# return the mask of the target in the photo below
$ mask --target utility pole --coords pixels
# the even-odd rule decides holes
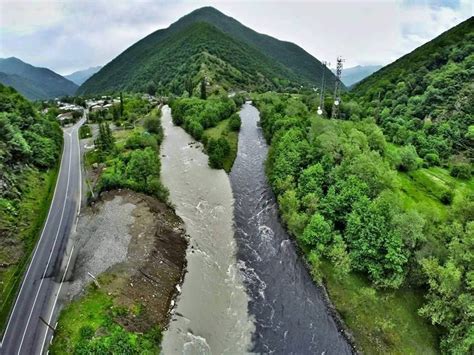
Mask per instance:
[[[343,66],[343,62],[345,61],[340,55],[337,59],[336,73],[336,77],[334,93],[334,99],[331,118],[336,119],[337,119],[339,115],[340,95],[340,87],[341,77]]]
[[[48,327],[53,331],[54,334],[56,330],[54,327],[53,327],[47,322],[45,321],[47,320],[42,319],[44,318],[40,316],[39,319]]]
[[[328,65],[329,67],[330,65],[330,63],[326,61],[324,61],[322,62],[323,66],[322,79],[321,85],[320,98],[320,103],[317,111],[318,115],[322,115],[324,111],[324,99],[325,79],[325,73]]]

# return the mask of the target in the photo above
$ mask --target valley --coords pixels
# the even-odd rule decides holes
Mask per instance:
[[[474,17],[469,17],[385,66],[356,66],[344,72],[344,59],[338,56],[336,71],[298,45],[260,33],[212,7],[202,7],[147,35],[99,66],[88,66],[64,77],[48,69],[31,66],[15,57],[0,59],[0,294],[1,354],[431,354],[462,355],[474,352],[474,268],[474,85]]]

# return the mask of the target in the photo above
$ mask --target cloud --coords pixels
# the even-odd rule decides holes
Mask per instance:
[[[62,74],[92,66],[105,64],[131,45],[157,29],[164,28],[192,10],[207,5],[213,6],[259,32],[265,33],[281,39],[294,42],[319,59],[334,62],[337,56],[341,55],[347,59],[346,66],[361,64],[387,64],[472,15],[472,5],[470,0],[439,0],[431,1],[409,0],[401,2],[394,0],[377,1],[373,0],[299,1],[201,0],[187,1],[145,0],[127,1],[85,0],[81,1],[65,0],[40,1],[10,0],[0,0],[0,57],[16,56],[35,65],[50,67]]]

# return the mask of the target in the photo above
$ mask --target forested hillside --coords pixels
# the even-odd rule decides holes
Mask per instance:
[[[166,29],[154,32],[129,48],[103,68],[79,88],[78,93],[83,94],[117,91],[157,91],[164,94],[171,93],[180,95],[190,86],[196,89],[204,77],[212,87],[228,89],[265,90],[271,89],[288,90],[302,86],[319,86],[323,67],[319,61],[294,44],[279,41],[271,37],[259,34],[212,8],[202,8],[184,17]],[[325,68],[329,87],[334,83],[334,75]]]
[[[423,353],[435,351],[439,346],[443,353],[466,354],[473,351],[474,314],[470,310],[474,302],[472,279],[474,260],[474,181],[472,177],[473,131],[474,19],[463,23],[364,80],[347,97],[341,108],[340,120],[332,120],[316,115],[317,101],[314,96],[265,94],[254,97],[261,112],[261,124],[266,138],[271,145],[267,165],[269,180],[277,196],[282,218],[291,234],[295,236],[311,264],[315,279],[325,279],[332,300],[355,335],[359,346],[367,353]],[[330,105],[326,105],[326,112],[330,113]]]
[[[375,117],[389,140],[396,144],[410,144],[415,147],[420,157],[425,159],[425,164],[438,165],[442,161],[462,162],[473,158],[472,146],[474,142],[474,17],[471,18],[377,72],[356,85],[351,93],[361,106],[363,111],[362,115]]]
[[[56,179],[58,163],[62,145],[62,132],[54,116],[46,117],[37,112],[34,106],[14,90],[0,84],[0,251],[0,322],[3,326],[20,281],[30,254],[34,247],[48,209]]]
[[[326,279],[331,298],[356,336],[359,346],[368,353],[381,352],[417,353],[437,349],[436,333],[421,319],[420,315],[442,328],[441,349],[447,353],[467,353],[473,344],[471,335],[473,314],[464,310],[474,302],[470,278],[472,273],[474,198],[474,179],[457,179],[441,168],[421,168],[420,161],[412,145],[395,145],[387,141],[382,131],[370,118],[355,121],[331,120],[315,116],[316,107],[308,98],[264,93],[254,99],[261,112],[261,123],[266,138],[271,145],[267,163],[269,181],[277,195],[282,218],[291,234],[295,236],[311,264],[315,279]]]
[[[39,100],[50,99],[74,94],[78,86],[65,78],[49,69],[36,67],[24,62],[17,58],[12,57],[10,58],[0,59],[0,83],[13,87],[24,96],[31,100]]]

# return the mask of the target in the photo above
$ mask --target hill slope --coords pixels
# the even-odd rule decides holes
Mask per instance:
[[[319,61],[294,44],[280,41],[265,35],[261,35],[214,9],[207,7],[195,11],[184,17],[166,29],[156,31],[133,45],[108,64],[79,88],[79,94],[121,90],[136,91],[144,91],[151,82],[158,87],[163,87],[181,95],[186,85],[186,81],[192,80],[194,87],[204,75],[212,84],[218,84],[226,87],[252,89],[261,88],[265,89],[305,85],[318,86],[323,67]],[[334,75],[328,70],[329,86],[334,83]]]
[[[40,87],[33,82],[21,76],[14,74],[7,74],[0,71],[0,83],[4,85],[12,87],[23,94],[26,97],[30,99],[44,98],[47,97],[47,93]]]
[[[472,146],[474,138],[473,116],[474,90],[473,86],[474,76],[474,16],[368,77],[355,86],[351,92],[352,96],[361,103],[367,114],[375,116],[391,141],[397,144],[414,144],[420,156],[434,163],[439,159],[447,159],[453,154],[458,155],[457,159],[472,158]]]
[[[95,67],[91,67],[87,69],[83,70],[80,70],[64,76],[67,79],[73,82],[78,85],[82,84],[88,79],[102,68],[102,66],[97,66]]]
[[[359,65],[354,67],[349,68],[345,68],[342,72],[341,81],[348,87],[353,85],[367,77],[383,67],[380,65],[375,65],[361,66]]]
[[[0,81],[6,85],[12,86],[30,100],[48,99],[68,95],[73,95],[77,89],[77,85],[49,69],[36,67],[26,63],[15,57],[0,59],[0,72],[7,74],[0,77]]]

